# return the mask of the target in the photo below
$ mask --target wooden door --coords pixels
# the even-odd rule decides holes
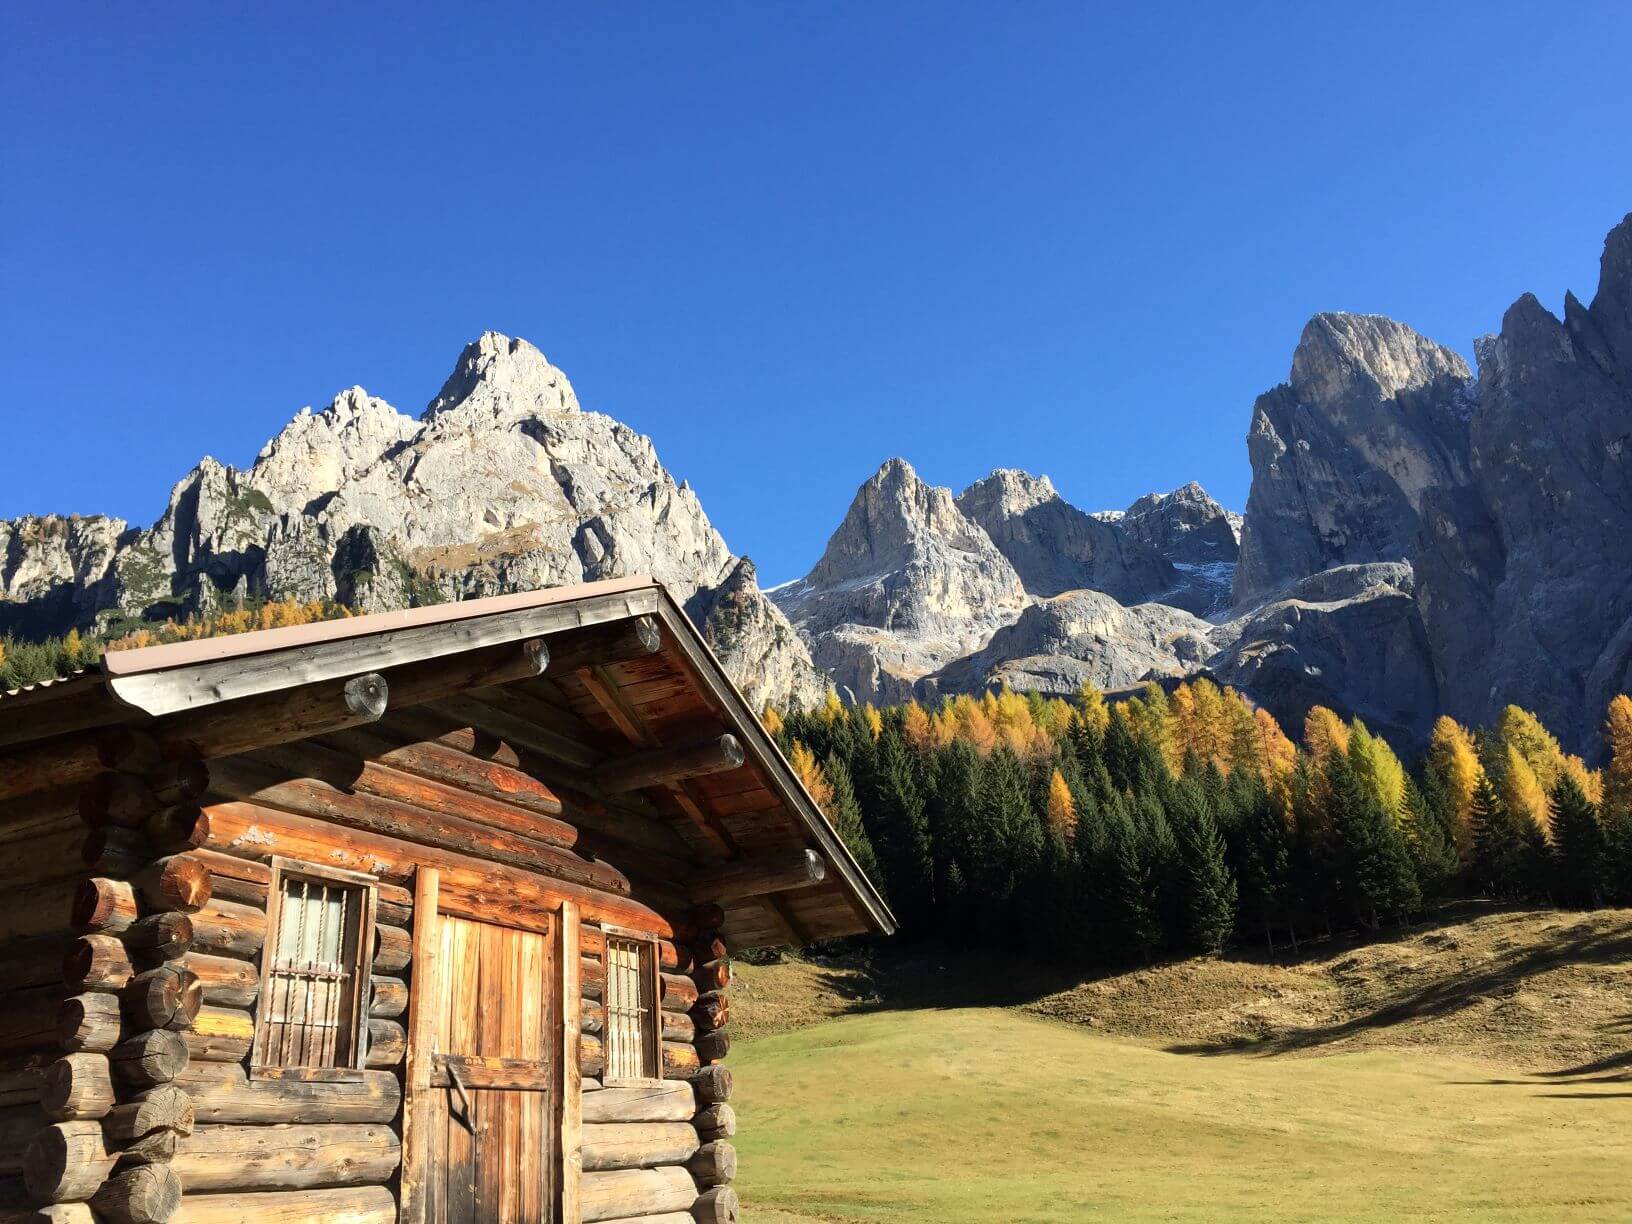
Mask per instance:
[[[421,1145],[414,1176],[423,1204],[422,1219],[439,1224],[553,1224],[558,1220],[555,1159],[558,1144],[559,1070],[557,931],[516,929],[444,914],[437,915],[434,943],[434,990],[422,998],[425,1015],[414,1025],[423,1076],[416,1106],[415,1140]]]

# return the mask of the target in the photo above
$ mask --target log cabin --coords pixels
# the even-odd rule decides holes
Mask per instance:
[[[894,929],[889,911],[675,600],[658,583],[638,577],[118,652],[79,675],[0,695],[0,1219],[136,1224],[294,1221],[716,1224],[737,1219],[728,988],[734,951]]]

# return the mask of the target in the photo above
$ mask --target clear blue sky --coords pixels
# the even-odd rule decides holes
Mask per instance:
[[[1632,19],[1627,6],[1466,4],[1090,6],[773,3],[699,5],[10,5],[0,23],[1,512],[110,512],[145,524],[160,512],[169,486],[205,452],[242,466],[293,412],[355,382],[416,414],[435,393],[463,344],[488,327],[529,338],[570,375],[584,403],[650,433],[672,473],[691,480],[733,549],[755,556],[766,583],[797,576],[812,564],[861,479],[896,453],[955,489],[999,464],[1048,472],[1078,505],[1109,508],[1194,478],[1238,508],[1249,483],[1243,440],[1254,395],[1284,378],[1302,322],[1323,308],[1389,313],[1464,351],[1527,288],[1556,310],[1566,287],[1591,294],[1603,234],[1632,207]]]

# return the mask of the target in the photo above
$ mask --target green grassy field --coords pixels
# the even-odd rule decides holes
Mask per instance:
[[[1632,1094],[1623,1075],[1562,1080],[1527,1076],[1422,1052],[1374,1050],[1318,1056],[1181,1055],[1002,1008],[888,1011],[851,1016],[739,1044],[735,1051],[744,1218],[774,1224],[822,1221],[1047,1222],[1094,1219],[1144,1221],[1632,1220]]]

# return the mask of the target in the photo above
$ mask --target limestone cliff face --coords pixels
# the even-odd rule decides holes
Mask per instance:
[[[1103,592],[1078,589],[1042,600],[1024,611],[1012,625],[1001,628],[984,648],[947,666],[923,687],[924,692],[976,692],[1006,684],[1015,689],[1070,694],[1089,681],[1103,690],[1127,689],[1149,680],[1187,676],[1199,668],[1215,653],[1212,625],[1183,610],[1158,603],[1124,606]]]
[[[1217,680],[1243,690],[1268,709],[1295,735],[1310,709],[1317,704],[1362,717],[1371,728],[1403,746],[1419,747],[1425,744],[1439,700],[1432,658],[1416,605],[1412,567],[1403,561],[1334,567],[1291,583],[1272,599],[1216,631],[1223,646],[1206,664]]]
[[[1199,483],[1191,482],[1167,494],[1149,494],[1135,501],[1116,520],[1126,535],[1167,560],[1176,574],[1176,585],[1153,598],[1204,616],[1216,616],[1230,607],[1233,582],[1239,559],[1242,518],[1210,497]]]
[[[1247,442],[1253,477],[1241,534],[1240,559],[1232,587],[1236,605],[1249,605],[1273,593],[1276,588],[1336,565],[1405,560],[1416,536],[1425,492],[1464,485],[1468,478],[1468,420],[1476,400],[1472,377],[1461,356],[1380,315],[1321,314],[1307,324],[1294,355],[1290,381],[1258,398]]]
[[[1632,219],[1630,215],[1606,238],[1598,290],[1589,307],[1567,294],[1562,321],[1527,293],[1505,313],[1500,334],[1479,344],[1478,408],[1471,421],[1471,490],[1451,490],[1435,498],[1418,545],[1420,602],[1449,710],[1482,723],[1511,701],[1535,710],[1568,744],[1589,746],[1612,695],[1632,689]]]
[[[55,633],[100,615],[161,616],[206,611],[238,598],[335,599],[369,611],[642,573],[660,578],[711,632],[722,661],[754,701],[819,702],[826,688],[796,633],[756,587],[752,566],[730,552],[689,486],[671,479],[647,438],[605,415],[583,412],[567,377],[528,342],[488,333],[467,347],[445,385],[418,421],[356,387],[341,393],[322,413],[300,412],[242,473],[207,458],[177,484],[158,523],[133,533],[108,520],[22,520],[0,526],[5,566],[0,622],[19,625],[44,619]]]
[[[1053,596],[1065,591],[1087,589],[1104,592],[1122,603],[1135,603],[1174,588],[1180,577],[1165,557],[1116,523],[1098,520],[1062,499],[1049,479],[1010,469],[1000,469],[970,486],[956,500],[957,507],[972,521],[980,526],[1014,566],[1029,593],[1039,596]]]
[[[1510,702],[1535,710],[1572,750],[1591,752],[1609,698],[1632,687],[1632,217],[1628,216],[1606,239],[1597,294],[1588,307],[1569,294],[1560,320],[1527,293],[1505,313],[1500,334],[1477,342],[1478,380],[1453,353],[1386,319],[1318,315],[1299,344],[1290,382],[1259,399],[1248,440],[1254,473],[1234,590],[1241,641],[1212,667],[1256,690],[1324,692],[1326,703],[1367,715],[1419,744],[1437,712],[1486,725]],[[1367,562],[1400,562],[1406,570],[1387,582],[1363,584],[1312,619],[1300,592],[1306,579]]]

